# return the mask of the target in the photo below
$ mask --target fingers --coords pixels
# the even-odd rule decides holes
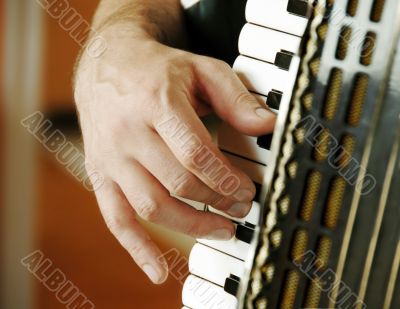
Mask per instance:
[[[170,107],[161,113],[158,119],[158,123],[153,124],[158,133],[168,146],[171,151],[181,164],[214,191],[224,196],[230,197],[238,202],[249,204],[255,193],[255,187],[251,180],[241,171],[231,165],[231,164],[212,141],[211,136],[198,117],[190,104],[182,104],[178,107]]]
[[[151,239],[145,230],[140,226],[135,217],[135,213],[129,204],[119,188],[113,181],[107,181],[96,191],[96,195],[101,212],[109,229],[131,256],[139,267],[143,270],[153,283],[159,284],[164,282],[168,275],[168,266],[159,249]]]
[[[274,127],[276,117],[274,113],[269,110],[266,105],[256,100],[254,96],[250,94],[238,77],[226,63],[211,58],[198,56],[194,58],[195,64],[196,76],[199,83],[200,92],[205,96],[207,101],[211,104],[216,112],[222,119],[230,124],[239,131],[244,134],[257,136],[271,132]]]
[[[198,178],[184,167],[174,156],[157,133],[151,131],[143,132],[141,138],[146,139],[148,146],[135,153],[135,159],[156,178],[169,192],[178,196],[210,205],[217,209],[224,211],[234,217],[244,217],[250,209],[249,205],[238,205],[232,198],[226,197],[214,191],[205,184]]]
[[[135,209],[138,215],[142,217],[143,219],[191,236],[197,238],[207,238],[212,239],[227,240],[232,238],[234,234],[234,227],[231,221],[223,217],[211,213],[201,212],[170,196],[169,192],[146,170],[138,163],[129,161],[118,173],[117,180],[129,202]]]

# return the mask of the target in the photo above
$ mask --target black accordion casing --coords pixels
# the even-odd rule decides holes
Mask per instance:
[[[400,2],[396,0],[334,0],[316,3],[304,41],[301,67],[288,111],[285,116],[285,126],[274,137],[275,160],[270,172],[270,183],[265,195],[265,208],[253,264],[248,284],[242,288],[242,306],[248,308],[400,308],[400,92]]]

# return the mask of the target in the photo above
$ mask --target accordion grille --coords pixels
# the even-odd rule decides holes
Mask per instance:
[[[371,21],[375,22],[379,22],[381,20],[384,7],[385,3],[385,0],[374,0],[374,1],[371,12]]]
[[[340,60],[344,60],[346,57],[350,42],[352,33],[352,29],[348,26],[344,26],[341,31],[339,38],[338,45],[336,53],[336,58]]]
[[[347,14],[350,16],[354,17],[356,14],[359,2],[358,0],[349,0],[347,7]]]
[[[300,213],[300,217],[305,221],[310,221],[312,217],[313,213],[317,200],[321,185],[322,177],[321,173],[317,171],[312,171],[309,175],[306,184],[304,197]]]
[[[300,229],[296,231],[296,232],[293,239],[293,245],[292,243],[291,253],[293,261],[297,262],[298,263],[302,262],[303,257],[305,252],[307,249],[308,238],[308,234],[306,230],[302,229]]]
[[[307,289],[306,296],[304,303],[304,308],[318,308],[319,302],[320,302],[321,292],[320,284],[316,279],[315,281],[311,281]]]
[[[299,272],[294,270],[291,270],[287,272],[287,274],[285,280],[282,296],[280,308],[282,309],[293,308],[295,303],[296,295],[298,288],[300,276]]]
[[[334,230],[336,228],[342,204],[346,186],[345,180],[341,177],[336,177],[331,183],[330,187],[324,215],[324,219],[323,221],[325,226],[330,229]]]
[[[343,73],[341,69],[334,68],[331,72],[330,81],[329,79],[328,86],[327,95],[325,103],[323,115],[325,119],[329,121],[334,119],[337,111],[341,96],[343,77]]]
[[[361,1],[357,0],[335,1],[328,0],[325,15],[316,29],[312,20],[305,40],[302,66],[287,117],[289,124],[296,123],[293,127],[287,123],[280,144],[279,153],[266,202],[266,208],[274,210],[266,213],[252,273],[252,282],[248,290],[246,304],[252,303],[256,308],[333,308],[347,304],[357,308],[363,308],[364,303],[373,307],[383,307],[383,302],[390,303],[385,308],[391,309],[400,307],[400,276],[390,272],[400,255],[395,249],[396,240],[393,235],[400,239],[400,228],[396,228],[395,202],[388,203],[383,221],[387,222],[387,228],[378,230],[379,243],[375,246],[383,249],[372,253],[372,262],[366,263],[371,254],[374,225],[378,224],[377,217],[381,187],[374,195],[375,200],[361,195],[358,180],[364,172],[361,163],[369,147],[379,148],[379,139],[368,135],[377,121],[376,113],[381,109],[395,110],[391,116],[393,131],[397,128],[393,119],[400,113],[400,108],[380,97],[389,66],[390,48],[394,46],[394,15],[400,7],[398,0],[381,0]],[[321,288],[327,282],[320,276],[329,271],[333,272],[341,286],[347,284],[355,294],[345,300],[344,290],[326,289]],[[379,172],[378,164],[367,162],[369,168]],[[334,20],[336,12],[344,12],[345,18]],[[379,162],[385,170],[389,160]],[[303,120],[310,116],[315,126]],[[392,143],[397,132],[389,132]],[[390,153],[391,145],[385,145],[385,153]],[[384,275],[379,267],[386,261]],[[397,190],[391,190],[392,196],[400,196]],[[361,283],[368,276],[377,279]],[[384,295],[391,291],[392,299]],[[382,184],[385,175],[379,175]],[[311,47],[316,52],[309,54]],[[370,293],[376,289],[381,293]],[[306,73],[308,81],[303,80]]]
[[[355,78],[355,80],[351,97],[350,105],[347,116],[347,123],[352,126],[358,126],[361,118],[369,83],[369,76],[365,74],[358,74]]]

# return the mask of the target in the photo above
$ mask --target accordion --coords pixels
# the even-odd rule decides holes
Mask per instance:
[[[234,164],[248,173],[260,190],[249,214],[243,219],[230,218],[236,225],[236,236],[231,241],[215,241],[198,239],[189,257],[189,275],[183,287],[182,297],[184,308],[388,308],[400,308],[400,38],[400,2],[396,0],[248,0],[246,10],[246,24],[241,31],[239,42],[240,55],[236,60],[233,68],[251,93],[278,113],[274,134],[257,138],[240,135],[224,123],[218,130],[218,143],[220,148]],[[197,209],[219,213],[210,206],[196,204]]]

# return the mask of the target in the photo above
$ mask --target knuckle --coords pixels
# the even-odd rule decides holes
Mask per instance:
[[[221,60],[215,59],[212,60],[213,64],[217,70],[221,70],[222,71],[226,70],[230,70],[231,68],[228,63],[225,62]]]
[[[199,221],[195,223],[193,223],[189,226],[187,226],[186,230],[186,234],[192,237],[197,238],[204,236],[202,232],[202,226]]]
[[[200,56],[196,55],[195,61],[194,61],[197,66],[200,66],[205,68],[210,71],[216,70],[217,71],[222,71],[231,70],[231,68],[229,64],[221,60],[206,56]]]
[[[111,117],[107,120],[109,123],[109,129],[105,132],[108,137],[110,141],[114,141],[115,142],[120,140],[121,136],[125,136],[126,132],[130,132],[131,124],[131,123],[127,118],[127,117],[122,116],[124,117]]]
[[[189,62],[185,54],[186,53],[179,53],[179,52],[170,57],[167,62],[166,60],[164,63],[164,71],[169,75],[172,77],[175,77],[180,74],[180,69],[186,70]]]
[[[96,148],[93,141],[87,141],[85,145],[85,150],[83,154],[84,158],[84,166],[86,171],[88,175],[93,172],[97,172],[104,175],[108,174],[110,166],[110,162],[114,160],[115,149],[114,145],[100,145]]]
[[[141,198],[135,202],[135,206],[137,212],[140,217],[147,221],[157,223],[159,220],[159,204],[154,200],[150,198]]]
[[[130,241],[129,243],[125,243],[125,245],[122,240],[121,242],[122,246],[128,251],[131,256],[136,258],[139,257],[143,256],[146,249],[142,244],[141,246],[138,242],[134,242]]]
[[[192,147],[185,149],[185,153],[183,155],[181,159],[183,166],[189,170],[194,171],[192,170],[197,170],[197,168],[193,158],[194,158],[192,154],[194,154],[198,148]]]
[[[124,229],[123,224],[119,218],[115,216],[105,216],[104,219],[105,223],[107,227],[114,236],[116,236],[122,233]]]
[[[129,232],[121,232],[117,237],[118,241],[119,241],[123,248],[125,248],[128,252],[135,260],[145,255],[146,247],[142,242],[134,241],[132,241],[132,238]]]
[[[196,178],[194,175],[189,172],[186,171],[180,175],[173,180],[171,186],[170,191],[175,194],[179,196],[185,197],[187,195],[194,189],[196,182],[197,184]]]
[[[246,92],[242,91],[234,95],[233,100],[234,101],[232,101],[235,106],[242,106],[248,103],[248,102],[252,102],[254,101],[254,97],[248,92]]]
[[[213,207],[224,211],[225,210],[229,209],[230,203],[225,197],[216,193],[216,194],[210,197],[210,199],[208,203]]]

